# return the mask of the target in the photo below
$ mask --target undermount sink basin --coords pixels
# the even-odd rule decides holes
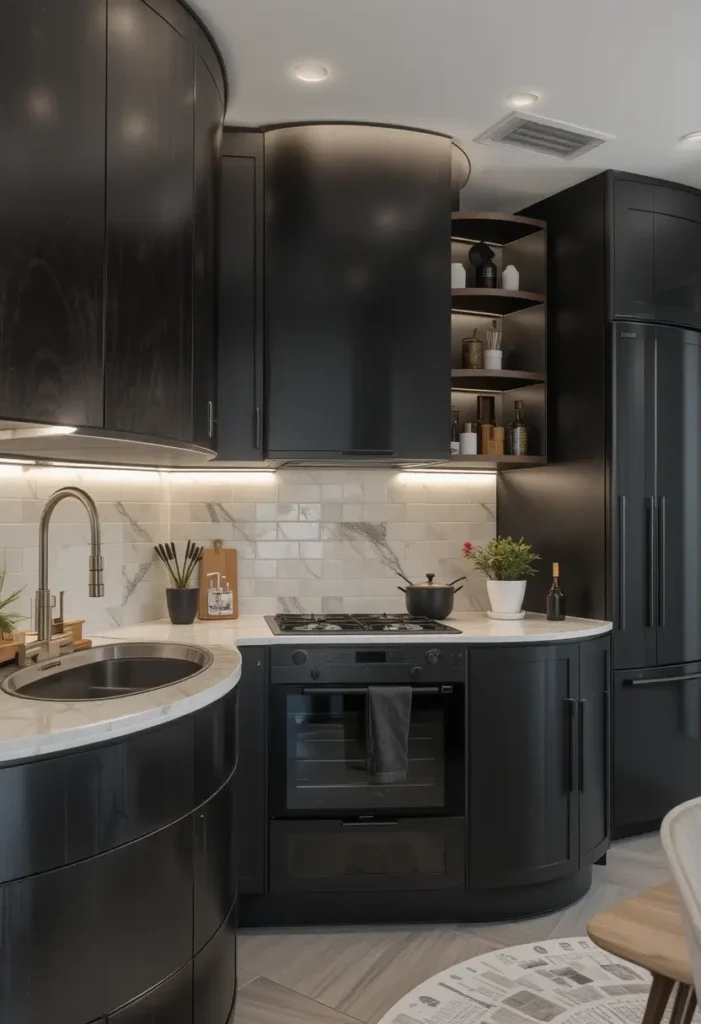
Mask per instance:
[[[96,647],[86,651],[67,655],[21,669],[11,675],[3,682],[2,687],[7,694],[28,699],[66,702],[109,699],[142,693],[185,680],[199,673],[212,664],[212,654],[204,649],[192,646],[168,643],[124,643]]]

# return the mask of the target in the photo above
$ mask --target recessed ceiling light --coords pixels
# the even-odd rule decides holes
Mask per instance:
[[[328,77],[329,71],[327,67],[320,63],[315,61],[305,61],[294,68],[294,76],[301,81],[309,83],[317,83],[322,81]]]
[[[521,108],[530,106],[536,103],[540,98],[538,94],[533,92],[525,92],[521,93],[514,93],[507,96],[507,103],[511,106],[517,108]]]
[[[680,142],[686,144],[701,144],[701,131],[696,131],[685,134],[680,137]]]

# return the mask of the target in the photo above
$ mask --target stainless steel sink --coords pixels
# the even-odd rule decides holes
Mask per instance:
[[[67,655],[19,670],[5,679],[1,686],[8,694],[29,699],[67,702],[109,699],[146,692],[190,678],[208,668],[213,661],[211,652],[198,647],[169,643],[122,643],[96,647],[86,651]]]

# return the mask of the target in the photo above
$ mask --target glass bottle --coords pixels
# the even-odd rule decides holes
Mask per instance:
[[[560,587],[559,578],[559,563],[553,563],[553,581],[549,592],[547,596],[546,613],[547,619],[551,621],[561,621],[565,619],[565,597]]]
[[[511,455],[527,455],[528,441],[527,429],[522,417],[523,402],[519,400],[514,402],[514,419],[508,424],[507,439],[507,453]]]

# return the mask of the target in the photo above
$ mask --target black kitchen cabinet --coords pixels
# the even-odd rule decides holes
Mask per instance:
[[[195,62],[194,182],[193,324],[192,345],[192,441],[204,447],[215,447],[216,438],[217,388],[217,328],[216,305],[217,257],[221,147],[222,130],[221,125],[222,102],[216,82],[203,58],[198,53]]]
[[[236,997],[237,977],[236,921],[237,913],[237,904],[233,902],[226,919],[218,931],[194,959],[192,1018],[193,1024],[228,1024]]]
[[[611,806],[610,780],[611,776],[611,643],[608,635],[580,643],[579,652],[578,742],[579,746],[579,846],[581,863],[594,863],[608,849],[610,838]]]
[[[103,339],[102,326],[105,176],[104,133],[106,0],[40,3],[35,0],[4,0],[1,17],[0,112],[3,134],[0,162],[0,419],[36,420],[55,424],[103,425]]]
[[[235,803],[236,799],[235,774],[231,778],[193,817],[195,833],[194,845],[195,855],[194,884],[194,948],[195,954],[209,941],[225,920],[236,895],[237,880]]]
[[[219,298],[219,392],[218,447],[219,458],[226,460],[258,460],[263,458],[264,348],[264,135],[260,132],[225,131],[224,135],[221,187]]]
[[[447,457],[450,383],[450,182],[451,144],[449,138],[422,132],[365,125],[313,124],[269,130],[265,134],[265,194],[266,436],[268,456],[373,459]]]
[[[107,1024],[193,1024],[192,1007],[193,983],[193,965],[188,963],[169,978],[142,996],[109,1015]],[[223,1024],[225,1017],[218,1020]]]
[[[266,865],[267,837],[267,762],[268,756],[267,733],[267,648],[244,647],[242,651],[243,662],[241,678],[236,690],[239,702],[240,742],[238,766],[236,831],[239,891],[243,894],[259,894],[266,891],[267,881]]]
[[[511,649],[473,650],[470,655],[468,730],[468,784],[469,788],[468,883],[471,888],[514,886],[543,882],[577,871],[579,863],[578,836],[578,747],[579,653],[577,645],[530,646]]]
[[[655,317],[655,272],[654,239],[653,185],[624,179],[614,181],[612,202],[614,223],[612,245],[613,256],[612,265],[612,316],[624,317],[633,320]]]
[[[656,829],[666,813],[679,803],[701,795],[701,663],[687,663],[662,669],[654,667],[643,670],[616,672],[614,688],[614,712],[616,727],[614,754],[614,819],[618,836]]]
[[[105,426],[109,429],[186,440],[192,440],[192,345],[194,53],[190,44],[142,0],[113,0],[120,16],[108,20],[107,134],[107,201]]]

